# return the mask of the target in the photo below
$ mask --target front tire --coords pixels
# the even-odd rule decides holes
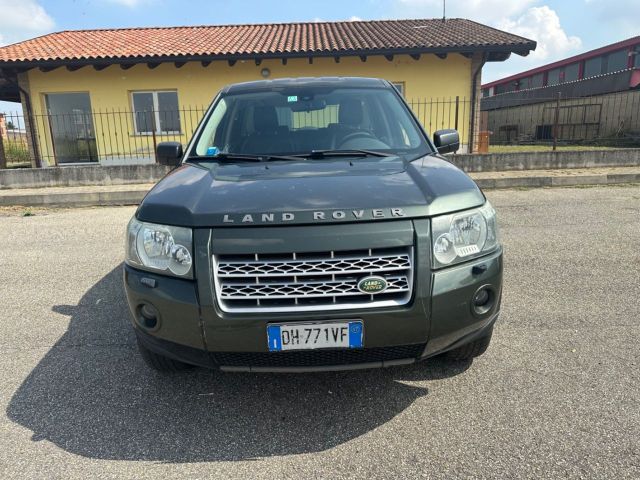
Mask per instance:
[[[493,327],[489,332],[483,336],[471,342],[445,353],[445,357],[451,360],[458,361],[471,360],[485,353],[491,341],[493,331]]]
[[[175,373],[184,371],[194,367],[193,366],[155,353],[144,346],[138,338],[137,344],[140,354],[147,365],[151,368],[162,373]]]

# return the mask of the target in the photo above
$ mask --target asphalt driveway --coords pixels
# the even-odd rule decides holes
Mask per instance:
[[[121,283],[123,232],[133,208],[100,208],[34,212],[35,216],[23,217],[20,210],[0,211],[0,401],[4,414],[0,420],[0,478],[461,478],[533,477],[640,478],[640,187],[625,187],[496,191],[488,193],[499,213],[506,252],[503,309],[489,352],[472,363],[449,363],[439,360],[403,368],[339,373],[283,375],[267,374],[224,374],[200,370],[164,378],[148,370],[136,352]]]

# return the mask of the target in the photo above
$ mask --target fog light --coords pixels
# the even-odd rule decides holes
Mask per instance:
[[[473,301],[475,307],[481,307],[486,305],[489,300],[490,296],[488,290],[484,289],[482,289],[475,294]]]
[[[493,308],[495,296],[493,289],[487,286],[486,286],[479,289],[474,295],[472,299],[472,309],[475,314],[479,315],[483,315],[489,312]]]
[[[158,318],[159,314],[156,308],[149,304],[143,304],[138,307],[138,321],[140,325],[148,329],[154,329],[158,324]]]

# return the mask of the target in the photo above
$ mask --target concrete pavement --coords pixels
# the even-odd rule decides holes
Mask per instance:
[[[269,478],[640,478],[640,371],[639,236],[640,186],[573,189],[496,190],[487,193],[498,211],[505,247],[505,288],[502,313],[489,351],[471,364],[434,360],[424,364],[381,370],[301,375],[224,374],[200,370],[164,378],[148,370],[136,352],[120,281],[124,228],[134,209],[130,207],[40,210],[32,217],[22,217],[19,210],[0,210],[0,361],[3,366],[0,388],[3,416],[0,420],[0,478]]]
[[[88,206],[137,205],[141,201],[154,184],[128,184],[126,185],[114,185],[92,186],[32,188],[4,190],[0,190],[0,207],[16,205],[31,206],[64,206],[69,207]]]

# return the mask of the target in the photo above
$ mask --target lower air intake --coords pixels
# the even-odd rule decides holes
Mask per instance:
[[[349,365],[364,363],[376,363],[388,361],[416,358],[423,352],[426,344],[415,344],[411,345],[357,349],[332,349],[282,352],[223,352],[211,353],[214,360],[219,366],[236,367],[324,367],[328,366]]]

